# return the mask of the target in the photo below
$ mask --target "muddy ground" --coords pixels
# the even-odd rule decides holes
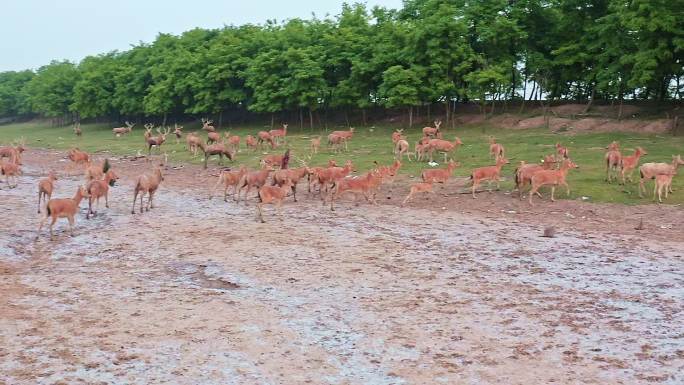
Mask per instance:
[[[48,168],[65,169],[61,153],[30,150],[25,157],[25,174],[15,190],[0,189],[0,370],[0,384],[134,383],[229,384],[681,384],[684,380],[684,256],[683,208],[668,206],[625,207],[567,201],[539,204],[533,208],[505,193],[483,194],[475,201],[449,187],[435,197],[420,197],[408,208],[397,207],[407,190],[400,179],[386,191],[379,207],[341,203],[333,214],[315,198],[285,204],[283,219],[266,210],[266,225],[254,221],[254,197],[247,205],[208,198],[207,186],[215,180],[216,169],[169,168],[154,211],[130,215],[132,177],[148,167],[144,161],[117,160],[112,163],[123,179],[111,190],[111,209],[101,207],[95,219],[85,220],[85,208],[77,218],[76,237],[68,237],[66,221],[58,223],[56,241],[50,241],[46,230],[35,240],[39,216],[36,212],[36,182]],[[55,197],[72,196],[81,176],[58,180]],[[556,238],[540,238],[543,228],[553,224],[557,230]],[[633,229],[642,218],[645,230]]]

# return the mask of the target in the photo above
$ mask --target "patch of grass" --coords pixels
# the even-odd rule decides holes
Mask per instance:
[[[570,199],[589,197],[590,201],[631,204],[650,203],[651,199],[638,199],[637,183],[629,183],[625,186],[604,183],[605,173],[604,162],[605,146],[613,140],[619,141],[624,154],[631,153],[636,146],[644,147],[649,153],[642,158],[642,162],[670,162],[672,154],[684,153],[684,138],[665,135],[620,133],[554,133],[542,129],[514,130],[498,129],[482,126],[443,130],[445,139],[453,140],[454,136],[459,136],[465,144],[455,153],[455,159],[462,164],[454,174],[458,176],[468,176],[472,168],[494,164],[488,154],[488,136],[493,135],[506,147],[506,155],[512,163],[504,167],[505,180],[502,184],[502,189],[509,190],[513,187],[512,172],[519,161],[538,162],[544,155],[555,152],[554,143],[560,142],[569,148],[571,158],[580,166],[580,170],[571,170],[568,179],[572,192]],[[145,154],[147,150],[142,136],[144,129],[138,126],[128,135],[118,138],[114,137],[109,124],[91,124],[82,126],[83,136],[77,139],[70,127],[50,127],[39,122],[0,126],[0,142],[5,144],[23,136],[29,146],[65,150],[75,146],[104,158],[106,154],[123,155],[134,155],[139,151]],[[373,161],[388,165],[393,159],[393,147],[390,136],[394,129],[387,127],[371,127],[357,128],[354,138],[349,142],[350,153],[334,154],[322,144],[321,152],[309,158],[309,139],[316,135],[322,135],[324,144],[327,131],[300,129],[291,126],[288,132],[288,145],[296,157],[307,159],[308,165],[323,165],[330,159],[335,159],[340,164],[350,158],[360,173],[373,167]],[[265,153],[261,151],[255,152],[244,148],[244,135],[255,134],[264,127],[245,127],[230,131],[242,137],[242,148],[235,163],[256,167]],[[166,143],[162,148],[169,156],[170,160],[201,164],[201,157],[195,158],[185,149],[184,140],[179,144],[175,143],[175,136],[169,135]],[[668,200],[668,204],[684,203],[684,177],[680,176],[673,181],[675,192]],[[425,162],[409,162],[404,160],[401,174],[417,177],[422,169],[431,167]],[[422,135],[420,129],[404,130],[412,147]],[[191,126],[186,125],[183,132],[201,131],[199,124]],[[299,162],[292,158],[291,167],[299,167]],[[435,155],[435,160],[442,164],[443,157]],[[652,182],[648,182],[647,188],[652,195]],[[216,160],[210,159],[209,165],[216,165]],[[633,177],[638,182],[638,169]],[[558,198],[566,198],[563,190]],[[278,148],[277,152],[282,152],[285,148]]]

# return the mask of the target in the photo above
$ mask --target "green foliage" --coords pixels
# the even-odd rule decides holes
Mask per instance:
[[[37,71],[35,76],[27,83],[26,88],[33,111],[49,117],[53,117],[65,115],[72,111],[72,105],[74,101],[74,88],[80,76],[80,74],[75,64],[67,61],[60,62],[54,61],[48,65],[42,67]]]
[[[25,87],[35,75],[32,71],[21,71],[19,72],[9,71],[0,73],[0,117],[25,114],[31,111],[29,96],[26,92]]]

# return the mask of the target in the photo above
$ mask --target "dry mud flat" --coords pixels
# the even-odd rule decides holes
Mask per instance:
[[[446,210],[342,205],[332,214],[315,200],[286,204],[282,221],[267,211],[267,225],[254,222],[254,207],[206,199],[206,176],[193,168],[170,171],[157,199],[159,207],[149,214],[130,216],[132,175],[143,166],[137,163],[114,163],[124,176],[112,192],[111,207],[89,221],[79,215],[75,238],[65,236],[66,222],[57,227],[57,241],[49,241],[46,233],[36,242],[35,184],[38,172],[56,159],[53,154],[39,153],[26,157],[26,173],[17,189],[0,191],[0,331],[0,383],[15,384],[57,383],[310,384],[682,384],[684,368],[684,243],[676,229],[662,231],[670,236],[658,237],[654,229],[641,235],[562,229],[556,238],[540,238],[541,225],[524,216],[495,216]],[[56,196],[73,195],[78,179],[60,179]]]

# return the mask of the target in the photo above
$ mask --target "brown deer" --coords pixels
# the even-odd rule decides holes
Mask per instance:
[[[215,132],[216,130],[214,126],[212,125],[213,121],[214,120],[209,120],[206,118],[202,118],[201,121],[203,125],[202,129],[208,132]]]
[[[224,133],[225,140],[230,148],[235,152],[239,152],[241,138],[239,136],[235,135],[231,135],[231,133],[229,132],[225,132],[227,133]]]
[[[442,123],[442,121],[440,120],[435,120],[434,123],[435,127],[424,127],[422,130],[423,134],[431,138],[437,137],[440,132],[440,127]]]
[[[161,155],[161,148],[162,144],[166,141],[166,137],[170,132],[170,128],[166,127],[162,133],[159,128],[155,128],[158,134],[157,136],[151,136],[151,127],[146,127],[146,134],[145,132],[147,147],[148,145],[148,156],[151,156],[151,147],[156,147]]]
[[[73,228],[74,226],[74,219],[75,215],[78,211],[81,200],[85,197],[85,198],[89,197],[88,193],[84,187],[79,186],[74,198],[58,199],[51,199],[47,202],[46,209],[46,215],[40,223],[36,237],[36,239],[39,237],[41,229],[48,218],[52,219],[50,226],[50,238],[54,240],[53,227],[58,218],[67,218],[70,226],[70,234],[73,238],[74,234]]]
[[[221,142],[209,145],[206,145],[200,141],[199,146],[202,150],[204,154],[204,169],[207,169],[208,157],[218,155],[219,157],[219,165],[223,165],[223,158],[224,156],[230,160],[233,161],[235,157],[235,153],[230,149],[223,143]]]
[[[269,132],[265,131],[259,131],[257,135],[258,139],[257,140],[257,144],[261,147],[259,148],[263,148],[263,143],[267,141],[270,145],[271,149],[275,149],[277,145],[277,144],[273,139]]]
[[[459,146],[464,143],[456,136],[454,142],[450,142],[446,140],[438,139],[431,139],[428,143],[429,155],[431,163],[433,160],[433,153],[436,151],[444,153],[444,162],[447,163],[447,155],[449,155],[458,149]]]
[[[280,144],[280,138],[282,138],[284,143],[287,143],[286,139],[288,124],[284,123],[283,125],[282,123],[282,128],[278,129],[270,130],[269,133],[272,139],[275,140],[276,144]]]
[[[567,173],[571,169],[580,167],[569,159],[565,159],[558,170],[544,170],[538,171],[532,175],[531,181],[532,187],[529,193],[529,202],[532,206],[532,197],[536,194],[540,196],[542,195],[538,193],[539,188],[546,185],[551,185],[551,202],[555,201],[554,195],[556,186],[560,186],[561,185],[566,187],[566,194],[570,196],[570,188],[566,181]]]
[[[421,141],[415,143],[414,158],[418,161],[423,161],[423,160],[426,156],[429,150],[428,145],[426,144]]]
[[[337,153],[341,152],[342,146],[343,144],[347,144],[343,136],[337,135],[332,133],[328,135],[328,147],[332,148],[332,150],[336,153]]]
[[[154,208],[153,202],[153,198],[161,183],[164,179],[161,169],[157,167],[151,174],[145,174],[138,176],[134,189],[134,196],[131,214],[135,214],[135,205],[138,194],[140,195],[140,213],[143,214],[143,199],[146,193],[148,196],[148,201],[146,207],[146,211],[148,211],[152,208]]]
[[[126,127],[116,127],[112,129],[113,134],[117,137],[119,137],[128,133],[130,133],[135,125],[135,123],[132,124],[127,121],[125,121],[125,123]]]
[[[183,130],[183,126],[179,126],[176,124],[174,124],[174,129],[173,133],[175,136],[176,140],[176,144],[179,144],[183,134],[182,128]]]
[[[188,133],[186,136],[186,143],[189,151],[193,152],[193,157],[196,157],[201,144],[202,144],[202,140],[197,133],[193,132],[194,133]]]
[[[405,153],[409,161],[411,160],[411,154],[409,151],[409,144],[407,140],[403,139],[399,139],[396,143],[394,153],[395,151],[395,158],[399,157],[398,158],[399,160],[403,160],[403,157]]]
[[[646,179],[654,179],[657,175],[664,174],[670,174],[675,175],[677,174],[677,170],[680,165],[684,165],[684,161],[680,155],[672,155],[672,163],[644,163],[639,169],[640,175],[639,192],[639,196],[643,198],[642,191],[646,192],[644,184]],[[669,193],[673,192],[670,183],[668,186]]]
[[[411,185],[409,193],[404,200],[400,206],[403,206],[412,199],[414,195],[421,193],[428,193],[435,194],[433,188],[433,184],[430,182],[421,182],[419,183],[415,183]]]
[[[430,183],[438,183],[445,184],[448,180],[452,174],[454,169],[460,165],[452,160],[451,159],[445,169],[431,169],[422,171],[421,176],[423,182]]]
[[[89,183],[86,188],[89,200],[88,205],[88,211],[85,219],[89,219],[91,215],[95,216],[95,212],[92,209],[93,200],[99,209],[99,199],[104,196],[105,202],[105,207],[109,209],[108,198],[109,187],[114,185],[119,176],[110,168],[105,174],[103,179],[99,180],[94,180]]]
[[[258,143],[256,139],[251,135],[247,135],[245,138],[245,143],[247,148],[250,148],[254,150],[255,152],[257,149]]]
[[[234,170],[226,169],[221,171],[219,178],[212,191],[210,195],[210,199],[211,199],[219,186],[223,184],[224,190],[224,201],[227,202],[228,188],[233,187],[234,196],[237,189],[237,186],[243,176],[246,174],[247,170],[245,166],[242,164],[238,170]]]
[[[18,165],[22,165],[21,160],[21,156],[25,150],[25,141],[22,137],[21,141],[17,142],[16,141],[12,143],[12,146],[8,146],[0,147],[0,158],[4,158],[8,157],[10,162]]]
[[[618,167],[619,167],[622,161],[622,155],[619,149],[619,145],[614,140],[607,148],[608,150],[605,155],[604,158],[606,166],[606,180],[609,184],[613,179],[617,180]]]
[[[265,164],[260,171],[250,171],[243,175],[237,186],[236,193],[237,197],[236,202],[239,203],[240,196],[242,189],[246,187],[245,197],[244,199],[246,200],[250,190],[253,188],[259,189],[264,186],[269,175],[273,170],[272,168]]]
[[[322,190],[325,186],[325,192],[328,193],[329,187],[339,180],[346,177],[348,175],[353,171],[353,164],[351,160],[347,160],[344,167],[339,167],[335,166],[321,169],[317,172],[316,176],[317,182],[319,186],[319,193],[322,193]],[[322,194],[321,197],[323,199],[325,198]]]
[[[22,174],[19,164],[10,162],[5,162],[4,158],[0,158],[0,174],[5,176],[6,183],[10,189],[17,187],[17,177]],[[14,183],[13,186],[10,182],[10,179],[12,179]]]
[[[313,154],[317,154],[319,150],[321,142],[321,137],[320,135],[316,137],[311,139],[310,141],[310,145],[311,153]]]
[[[308,175],[310,171],[308,167],[299,167],[301,168],[287,169],[283,169],[274,171],[272,181],[272,185],[277,185],[281,187],[285,184],[289,182],[291,185],[294,201],[297,202],[296,194],[297,190],[297,185],[301,179]]]
[[[58,179],[54,171],[50,171],[47,177],[40,180],[38,184],[38,208],[37,212],[41,214],[41,199],[46,203],[51,199],[52,193],[54,189],[54,182]]]
[[[495,159],[501,157],[501,158],[505,157],[505,151],[503,145],[496,143],[496,139],[492,136],[490,136],[489,143],[490,144],[489,149],[489,155]]]
[[[559,143],[557,142],[555,145],[555,146],[557,153],[561,159],[568,159],[569,157],[569,152],[568,148],[563,146]]]
[[[622,184],[625,185],[626,174],[630,182],[633,182],[632,175],[634,170],[638,165],[641,156],[649,154],[642,148],[638,146],[635,150],[633,155],[623,156],[620,163],[621,171]]]
[[[109,170],[110,166],[108,159],[105,159],[102,164],[97,165],[93,165],[93,164],[89,162],[86,167],[85,172],[85,179],[87,183],[93,180],[102,179],[105,173]]]
[[[73,167],[83,166],[86,167],[90,162],[90,155],[87,153],[77,148],[71,148],[67,153],[67,157],[72,163],[70,168],[73,172]]]
[[[81,137],[82,135],[82,131],[80,126],[80,122],[78,123],[74,123],[74,128],[73,126],[74,133],[77,137]]]
[[[502,157],[497,157],[496,163],[494,166],[490,166],[482,167],[474,169],[471,173],[470,178],[472,182],[472,196],[474,200],[476,197],[475,192],[477,188],[482,181],[487,181],[490,193],[491,191],[491,183],[496,181],[497,191],[500,187],[500,176],[502,167],[506,164],[510,163],[508,160]]]
[[[259,202],[257,204],[257,219],[264,223],[262,206],[266,204],[275,204],[277,212],[282,216],[282,203],[288,192],[291,189],[292,183],[288,181],[281,186],[269,186],[263,185],[259,188],[258,193]]]
[[[663,188],[665,191],[665,197],[667,200],[670,187],[671,189],[672,180],[675,174],[659,174],[655,176],[654,196],[653,200],[656,201],[656,194],[657,192],[658,202],[662,204],[662,196]]]
[[[206,143],[208,144],[212,144],[217,143],[221,140],[221,137],[219,133],[214,131],[215,132],[208,132],[207,135],[207,139]]]
[[[519,167],[515,171],[514,175],[515,187],[519,194],[519,198],[522,199],[523,193],[523,189],[527,184],[531,184],[532,175],[538,171],[543,170],[549,170],[553,169],[556,163],[555,157],[552,155],[546,155],[541,164],[528,164],[521,160]]]
[[[339,137],[342,142],[344,143],[345,147],[345,151],[348,151],[348,141],[353,137],[355,130],[356,129],[352,127],[348,130],[344,131],[334,131],[330,134]]]
[[[364,176],[354,177],[347,177],[336,180],[329,194],[330,206],[331,211],[334,211],[334,200],[339,198],[346,193],[354,193],[354,202],[356,202],[358,194],[362,194],[367,201],[376,205],[377,205],[374,194],[370,195],[374,187],[378,186],[381,182],[381,174],[376,170],[367,172]],[[323,203],[325,204],[325,199]]]
[[[403,129],[397,129],[396,131],[392,133],[392,141],[394,145],[396,145],[398,141],[403,139],[404,140],[406,139],[404,135],[403,134]]]

